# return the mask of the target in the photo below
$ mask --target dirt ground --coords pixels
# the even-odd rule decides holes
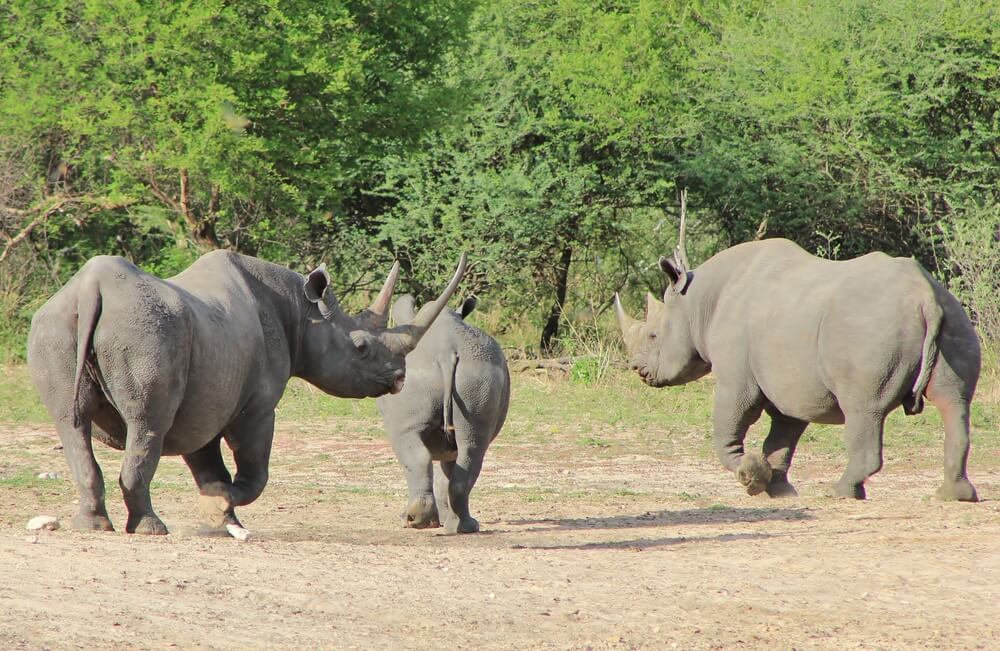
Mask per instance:
[[[376,438],[284,425],[276,438],[270,484],[261,499],[238,513],[253,534],[251,541],[197,536],[194,485],[178,458],[165,459],[158,472],[153,501],[172,534],[154,539],[117,533],[83,534],[62,529],[33,536],[24,529],[28,518],[46,512],[68,524],[76,498],[52,429],[0,426],[0,648],[241,649],[272,648],[399,649],[456,648],[507,649],[1000,649],[1000,472],[995,466],[970,472],[984,501],[978,504],[941,503],[929,498],[939,482],[940,451],[927,451],[926,459],[888,457],[885,469],[869,483],[869,501],[855,502],[823,497],[824,487],[837,478],[844,461],[800,451],[792,476],[802,497],[779,501],[742,495],[736,482],[711,461],[683,453],[619,454],[579,445],[496,442],[472,501],[484,532],[466,537],[400,527],[406,485],[387,444]],[[115,526],[124,525],[124,510],[115,484],[119,453],[101,448],[99,455],[109,481],[108,503]],[[35,480],[43,470],[60,473],[57,479]]]

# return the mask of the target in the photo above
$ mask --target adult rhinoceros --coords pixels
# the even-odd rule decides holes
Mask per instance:
[[[34,315],[28,341],[28,363],[34,383],[54,420],[80,497],[74,528],[86,530],[114,530],[106,510],[102,472],[93,454],[91,433],[108,445],[125,451],[119,481],[128,512],[127,533],[164,534],[168,531],[151,506],[149,487],[161,454],[182,455],[203,494],[216,502],[218,522],[239,526],[233,507],[253,502],[267,483],[276,406],[291,376],[301,377],[329,394],[350,398],[373,397],[401,390],[404,379],[404,360],[450,298],[466,270],[465,255],[444,294],[410,326],[386,330],[387,310],[398,272],[395,265],[374,304],[355,318],[343,312],[329,287],[330,278],[323,265],[305,276],[268,262],[230,252],[207,253],[179,275],[163,281],[120,257],[95,256]],[[223,462],[219,443],[224,439],[233,452],[237,473],[233,480]]]
[[[864,499],[864,481],[882,467],[883,426],[887,414],[902,404],[908,414],[919,413],[925,396],[940,410],[945,430],[944,482],[936,494],[941,499],[977,501],[977,493],[965,474],[969,445],[969,412],[980,369],[980,347],[976,332],[959,302],[915,261],[873,253],[852,260],[836,262],[814,257],[789,240],[771,239],[741,244],[719,253],[691,272],[677,259],[659,259],[669,284],[662,303],[649,296],[645,323],[630,319],[615,296],[615,309],[633,367],[651,387],[684,384],[713,371],[716,381],[714,408],[714,447],[723,465],[736,475],[751,495],[766,490],[770,496],[796,495],[786,476],[798,440],[809,423],[844,423],[849,463],[834,490],[835,495]],[[771,429],[763,444],[763,456],[744,453],[744,435],[764,410],[771,416]]]

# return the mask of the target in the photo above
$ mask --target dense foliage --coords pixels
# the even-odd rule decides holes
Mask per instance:
[[[439,284],[462,249],[476,260],[465,291],[478,293],[502,324],[530,326],[542,348],[558,347],[566,323],[602,311],[612,291],[658,289],[654,260],[675,246],[679,191],[688,188],[689,250],[695,262],[728,245],[757,237],[787,236],[822,256],[846,258],[874,249],[916,257],[960,293],[986,334],[998,338],[1000,250],[1000,1],[846,0],[828,4],[799,0],[493,0],[375,0],[137,3],[121,0],[8,0],[0,5],[0,309],[5,347],[18,354],[30,311],[89,257],[100,252],[124,255],[158,274],[172,274],[208,248],[228,247],[299,267],[326,260],[343,290],[367,288],[394,257],[403,261],[406,288],[425,296]]]

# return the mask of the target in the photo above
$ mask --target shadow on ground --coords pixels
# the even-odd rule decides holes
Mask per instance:
[[[629,540],[622,540],[561,545],[513,545],[513,549],[552,550],[610,550],[617,549],[638,551],[658,547],[663,547],[686,544],[709,543],[716,543],[766,539],[775,537],[775,534],[759,533],[741,533],[737,534],[720,534],[712,536],[707,536],[655,538],[644,538]]]
[[[666,510],[655,512],[648,511],[640,515],[625,515],[602,517],[527,519],[506,521],[507,525],[516,526],[545,525],[527,528],[528,531],[563,529],[571,530],[592,529],[608,529],[646,527],[656,527],[668,525],[747,523],[770,521],[798,521],[815,519],[806,508],[779,508],[775,509],[720,507],[711,507],[702,509]]]

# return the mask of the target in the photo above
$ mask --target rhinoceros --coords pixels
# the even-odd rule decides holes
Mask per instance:
[[[151,505],[150,484],[161,455],[181,455],[193,474],[214,525],[241,526],[233,507],[252,503],[266,486],[277,404],[291,376],[300,377],[332,395],[351,398],[372,397],[403,390],[406,354],[414,348],[453,293],[467,268],[464,254],[445,292],[410,325],[386,330],[387,310],[399,270],[395,264],[375,302],[358,316],[345,314],[329,287],[330,277],[323,265],[304,276],[282,266],[232,252],[218,251],[205,254],[183,272],[166,280],[150,275],[121,257],[99,256],[88,261],[33,317],[28,343],[28,365],[34,383],[57,428],[79,496],[79,510],[72,522],[77,530],[114,530],[106,509],[103,475],[93,453],[92,436],[124,453],[119,482],[128,512],[126,533],[167,534],[167,529]],[[225,466],[219,445],[223,439],[232,450],[237,471],[234,480]]]
[[[797,495],[787,475],[797,443],[808,423],[843,424],[849,462],[832,492],[837,496],[865,499],[864,481],[882,468],[883,429],[886,416],[901,404],[908,415],[920,412],[925,397],[940,410],[945,429],[944,482],[936,492],[940,499],[977,501],[977,492],[967,476],[967,460],[970,444],[970,409],[980,370],[980,344],[974,328],[958,300],[913,260],[872,253],[847,261],[831,261],[811,255],[785,238],[744,243],[722,251],[691,272],[685,268],[681,257],[659,259],[668,284],[662,302],[649,295],[645,322],[629,318],[616,294],[614,307],[632,365],[647,385],[658,387],[685,384],[712,372],[716,379],[713,420],[715,450],[724,467],[733,472],[751,495],[765,490],[772,497]],[[772,418],[762,454],[744,452],[745,433],[764,411]]]
[[[464,321],[476,306],[475,298],[463,302],[460,314],[448,309],[441,314],[415,349],[407,356],[408,376],[405,387],[397,395],[384,395],[376,400],[395,454],[404,468],[409,490],[409,500],[402,517],[404,526],[416,528],[440,527],[440,515],[445,513],[445,530],[449,533],[471,533],[479,531],[479,522],[469,514],[469,496],[479,476],[487,448],[503,427],[509,405],[510,381],[506,360],[500,347],[493,338]],[[395,324],[409,324],[420,320],[426,306],[417,314],[412,295],[403,295],[392,307],[391,314]],[[439,473],[433,470],[433,460],[439,461]]]

